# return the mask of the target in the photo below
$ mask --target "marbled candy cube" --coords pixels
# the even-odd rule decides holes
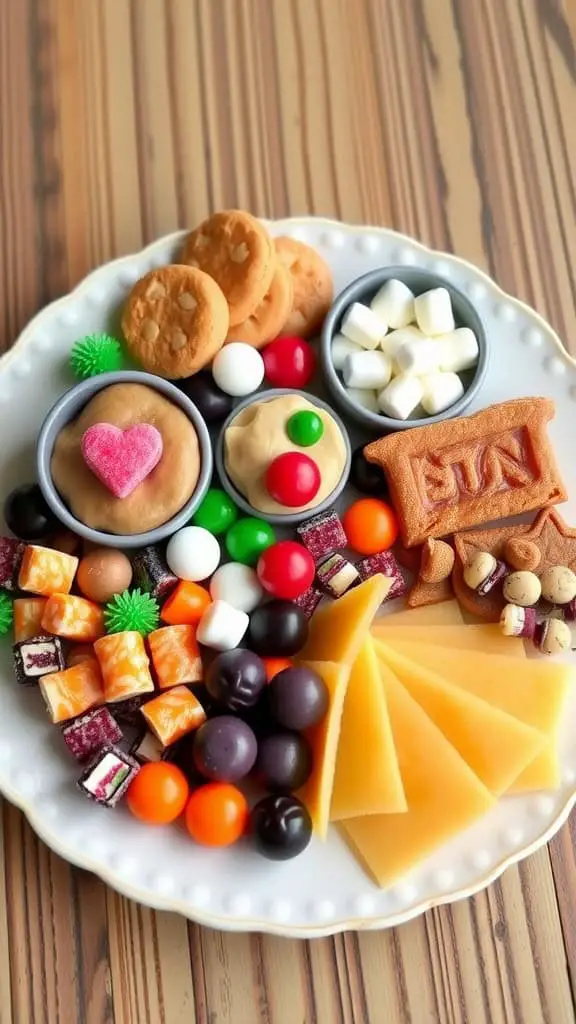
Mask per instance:
[[[104,703],[104,694],[102,677],[98,663],[95,658],[82,661],[63,671],[53,673],[41,677],[39,685],[52,721],[58,723],[75,718]]]
[[[34,597],[16,599],[13,604],[14,632],[15,641],[20,642],[41,635],[43,632],[41,624],[47,599],[40,597]]]
[[[317,579],[324,591],[335,599],[341,597],[346,591],[359,582],[360,578],[358,571],[354,565],[340,554],[334,554],[320,564],[317,568]]]
[[[22,542],[12,538],[0,537],[0,587],[8,591],[16,590],[18,585],[18,576],[25,548],[25,546]]]
[[[198,728],[206,719],[206,714],[201,704],[186,686],[179,686],[167,690],[152,700],[143,705],[142,712],[148,726],[164,747],[174,743],[188,733]]]
[[[334,509],[314,517],[298,527],[297,532],[301,541],[317,561],[331,554],[337,550],[346,547],[347,539],[340,518]]]
[[[191,625],[171,625],[154,631],[147,637],[154,668],[160,689],[164,689],[181,684],[200,682],[203,677],[203,670],[199,647],[196,638],[196,628]]]
[[[102,607],[86,598],[68,594],[55,594],[49,597],[43,614],[42,625],[45,632],[60,636],[67,639],[79,642],[92,642],[104,635],[105,631]]]
[[[64,670],[65,661],[61,642],[59,638],[40,635],[27,640],[15,643],[13,647],[14,666],[17,681],[22,684],[33,684],[38,682],[41,677]]]
[[[80,790],[93,801],[112,808],[120,801],[127,791],[129,786],[140,770],[140,765],[133,757],[116,746],[110,744],[99,751],[79,778],[77,784]]]
[[[28,545],[25,549],[20,567],[18,584],[20,589],[48,597],[54,594],[68,594],[71,589],[79,562],[78,558],[56,550],[34,545]]]
[[[361,579],[363,581],[377,574],[382,574],[394,580],[386,599],[388,601],[403,596],[407,590],[407,586],[397,559],[391,551],[384,551],[376,554],[367,556],[355,563]]]
[[[122,731],[112,715],[106,707],[100,707],[66,724],[62,730],[63,738],[74,757],[82,764],[88,761],[104,746],[118,743],[122,738]]]
[[[157,546],[148,546],[137,553],[133,559],[133,568],[135,581],[142,591],[150,594],[160,601],[164,600],[179,582],[178,578],[171,572],[165,560],[162,549]]]
[[[112,703],[125,700],[154,690],[154,685],[149,668],[149,661],[142,636],[137,631],[126,631],[105,636],[95,642],[94,649],[102,671],[106,701]]]

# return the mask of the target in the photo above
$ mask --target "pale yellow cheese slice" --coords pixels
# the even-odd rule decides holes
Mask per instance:
[[[334,821],[366,814],[403,812],[407,808],[389,718],[385,694],[372,641],[367,637],[364,641],[352,669],[345,698],[339,740],[329,820]]]
[[[341,823],[345,835],[380,886],[388,886],[436,848],[485,814],[493,806],[494,798],[427,715],[402,686],[391,670],[381,662],[380,666],[408,809],[407,814],[367,815]]]
[[[524,642],[521,638],[504,636],[497,624],[487,623],[473,625],[439,626],[394,626],[393,617],[374,620],[370,633],[376,638],[385,642],[403,641],[418,644],[429,644],[450,649],[476,651],[489,654],[499,654],[510,657],[526,657]]]
[[[321,676],[329,690],[329,706],[326,714],[320,723],[304,732],[311,746],[313,758],[313,769],[310,777],[297,794],[306,806],[312,819],[314,830],[324,840],[327,833],[343,707],[350,674],[349,666],[325,662],[306,661],[307,665]]]
[[[406,689],[439,728],[482,782],[497,796],[505,792],[524,769],[544,747],[547,741],[546,735],[458,686],[447,682],[421,663],[417,664],[390,646],[375,641],[376,653],[395,674]]]
[[[355,660],[377,610],[386,597],[394,580],[381,574],[377,574],[331,603],[320,606],[311,617],[309,624],[309,635],[305,646],[298,656],[298,661],[307,660],[333,662],[344,664],[351,668]]]
[[[455,684],[544,733],[549,737],[549,745],[544,748],[519,776],[508,792],[515,793],[538,789],[555,788],[560,784],[560,774],[557,746],[557,736],[563,708],[568,689],[575,676],[574,669],[570,665],[533,658],[517,659],[475,652],[471,653],[420,644],[417,656],[414,645],[389,640],[388,646],[424,665],[447,681]]]
[[[406,608],[400,611],[381,616],[376,621],[380,624],[417,627],[432,626],[453,626],[463,624],[464,618],[459,603],[455,600],[450,600],[441,603],[420,607],[413,609]]]

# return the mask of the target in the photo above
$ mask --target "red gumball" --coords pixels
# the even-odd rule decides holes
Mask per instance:
[[[304,388],[313,376],[316,365],[316,357],[314,351],[309,343],[301,338],[289,336],[282,336],[267,345],[262,352],[265,368],[266,377],[275,387],[296,388]]]
[[[279,455],[269,464],[265,477],[265,486],[270,496],[279,504],[290,507],[300,507],[312,501],[319,489],[321,482],[320,471],[316,462],[308,456],[302,453],[294,451]]]
[[[315,563],[311,555],[304,546],[296,542],[288,540],[276,543],[272,545],[262,553],[257,564],[257,574],[263,588],[277,598],[288,600],[294,600],[306,591],[312,584],[315,574]]]

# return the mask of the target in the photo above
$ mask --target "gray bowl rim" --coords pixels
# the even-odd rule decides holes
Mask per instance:
[[[168,380],[144,372],[127,370],[98,375],[81,382],[64,393],[52,407],[46,416],[40,429],[36,451],[36,463],[38,482],[44,497],[53,512],[63,525],[78,535],[101,546],[126,549],[158,544],[190,522],[191,517],[209,488],[213,471],[212,446],[208,429],[198,409],[187,396]],[[50,465],[54,443],[59,432],[78,415],[91,398],[109,386],[124,383],[142,384],[155,390],[181,408],[194,426],[198,437],[201,463],[199,477],[192,496],[171,519],[155,528],[139,534],[127,535],[113,534],[91,528],[80,521],[72,514],[61,498],[53,482]]]
[[[323,323],[320,341],[320,354],[322,370],[329,390],[342,409],[370,430],[397,431],[421,427],[455,418],[464,411],[480,391],[487,374],[489,359],[489,346],[485,327],[481,317],[471,300],[447,278],[417,265],[389,265],[370,271],[351,282],[335,299]],[[475,330],[478,339],[479,357],[473,379],[461,398],[442,413],[403,421],[367,410],[351,400],[338,376],[331,359],[331,341],[344,309],[353,302],[360,301],[363,293],[371,291],[392,278],[402,280],[418,273],[430,280],[426,290],[436,287],[445,287],[465,307],[472,311],[479,330]]]
[[[306,521],[330,509],[346,486],[351,468],[352,448],[347,428],[340,416],[329,403],[313,394],[300,389],[290,388],[279,388],[265,390],[249,396],[236,406],[228,416],[221,427],[216,440],[214,453],[217,474],[224,489],[239,508],[250,516],[278,526],[292,526]],[[230,479],[226,470],[224,460],[224,437],[227,429],[242,411],[257,402],[266,402],[286,395],[302,397],[331,416],[337,424],[342,434],[346,450],[346,462],[339,482],[330,494],[314,508],[303,511],[283,514],[275,513],[264,513],[254,508],[237,489]]]

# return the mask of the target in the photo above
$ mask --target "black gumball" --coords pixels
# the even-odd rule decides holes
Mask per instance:
[[[305,850],[311,840],[312,832],[312,824],[310,816],[304,804],[294,796],[282,795],[271,795],[262,800],[254,806],[251,816],[252,834],[257,851],[262,855],[273,860],[286,860],[297,856]]]
[[[185,393],[196,406],[207,424],[221,423],[231,412],[233,405],[233,398],[217,387],[210,373],[206,372],[200,372],[188,378],[172,381],[176,386]]]
[[[209,720],[198,729],[195,735],[193,749],[194,766],[201,775],[213,781],[228,782],[236,782],[245,777],[251,770],[256,760],[257,752],[257,742],[254,733],[247,723],[231,715],[222,715]]]
[[[259,742],[256,770],[259,780],[265,788],[272,790],[292,790],[300,788],[309,778],[313,765],[313,755],[308,741],[297,732],[285,731],[268,736]]]
[[[298,653],[304,645],[308,636],[308,619],[303,610],[292,602],[280,600],[275,600],[256,609],[251,615],[247,642],[251,649],[262,657],[289,657]]]
[[[205,684],[209,694],[217,703],[232,711],[237,712],[255,706],[267,682],[265,666],[260,658],[252,652],[244,649],[235,649],[220,654],[213,660],[208,669]]]
[[[9,529],[22,540],[32,542],[44,539],[60,525],[45,502],[38,484],[27,484],[14,489],[5,500],[4,509],[4,519]]]
[[[310,668],[303,666],[284,669],[272,678],[268,693],[270,712],[277,723],[285,728],[298,731],[316,724],[325,716],[329,703],[329,694],[325,683],[319,674]]]
[[[372,496],[383,497],[388,494],[388,490],[383,472],[379,467],[368,462],[363,455],[363,445],[353,451],[350,472],[350,483],[361,493]]]

